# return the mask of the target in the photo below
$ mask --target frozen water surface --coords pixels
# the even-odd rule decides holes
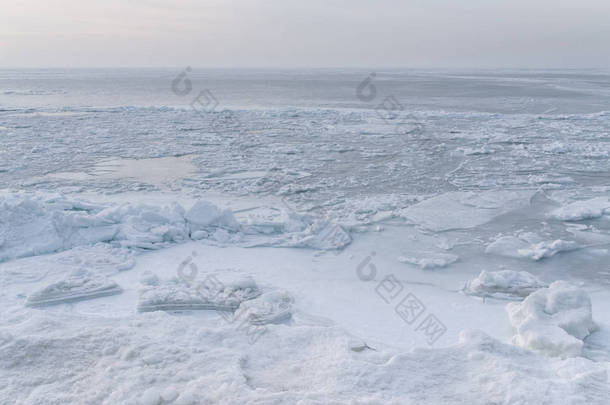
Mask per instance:
[[[171,90],[179,70],[0,70],[0,371],[0,403],[151,403],[155,404],[244,403],[408,403],[605,404],[610,396],[610,316],[606,310],[610,302],[610,72],[601,70],[376,71],[376,98],[362,97],[357,87],[373,72],[353,70],[191,70],[192,92],[181,96]],[[193,103],[203,89],[210,103]]]

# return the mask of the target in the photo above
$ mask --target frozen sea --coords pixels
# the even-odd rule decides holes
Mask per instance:
[[[0,403],[37,404],[294,404],[608,404],[610,387],[610,70],[215,70],[190,68],[166,69],[0,70],[0,381]]]

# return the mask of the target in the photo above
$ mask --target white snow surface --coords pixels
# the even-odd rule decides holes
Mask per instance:
[[[296,325],[268,325],[269,330],[256,345],[249,345],[244,336],[230,329],[185,322],[162,312],[143,315],[137,325],[123,322],[100,320],[94,330],[75,329],[69,320],[47,319],[45,331],[31,330],[38,317],[8,333],[0,334],[0,363],[6,379],[13,382],[1,389],[4,398],[28,398],[22,403],[108,403],[161,404],[162,400],[174,404],[352,403],[355,395],[359,403],[395,403],[405,404],[428,403],[479,403],[482,397],[490,403],[563,403],[568,404],[603,403],[610,393],[605,368],[584,358],[579,362],[548,360],[530,351],[504,343],[478,332],[464,332],[456,345],[442,349],[419,349],[411,353],[402,353],[382,347],[355,352],[350,349],[350,337],[337,327]],[[25,381],[36,381],[35,389]]]

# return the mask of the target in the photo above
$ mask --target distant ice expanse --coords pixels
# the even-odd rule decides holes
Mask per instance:
[[[0,70],[0,380],[0,402],[27,404],[103,403],[185,404],[376,403],[419,404],[606,404],[610,391],[610,241],[610,70],[482,70],[478,71],[402,70],[208,70],[174,69]]]

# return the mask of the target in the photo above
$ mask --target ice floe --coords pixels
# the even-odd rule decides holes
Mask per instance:
[[[426,229],[433,231],[445,231],[455,229],[466,229],[473,228],[486,223],[503,214],[528,205],[531,197],[535,193],[520,191],[486,191],[477,193],[471,192],[450,192],[433,197],[402,210],[402,216],[408,220]]]
[[[576,221],[599,218],[606,214],[610,214],[610,199],[606,197],[598,197],[592,199],[573,202],[563,206],[551,212],[550,217],[553,218],[564,221]]]
[[[516,332],[513,338],[515,344],[552,356],[565,358],[569,357],[580,356],[583,348],[583,340],[598,328],[592,318],[592,309],[590,297],[585,291],[564,281],[556,281],[547,288],[541,289],[531,294],[523,302],[508,303],[507,308],[510,322]]]
[[[492,271],[487,271],[483,270],[476,278],[467,282],[463,290],[465,294],[486,297],[490,297],[504,299],[515,299],[520,300],[539,289],[548,286],[530,273],[525,271],[514,271],[510,270]]]
[[[91,299],[111,295],[119,294],[123,291],[115,282],[107,278],[92,274],[84,270],[79,270],[71,274],[68,278],[52,284],[44,288],[33,293],[27,298],[26,305],[32,307],[41,307],[64,303]]]
[[[539,238],[533,238],[521,235],[517,236],[508,235],[499,237],[495,240],[487,245],[485,252],[491,254],[502,256],[520,258],[527,258],[536,261],[553,256],[561,252],[566,252],[576,250],[582,247],[574,241],[567,241],[559,239],[552,241],[535,241]]]

